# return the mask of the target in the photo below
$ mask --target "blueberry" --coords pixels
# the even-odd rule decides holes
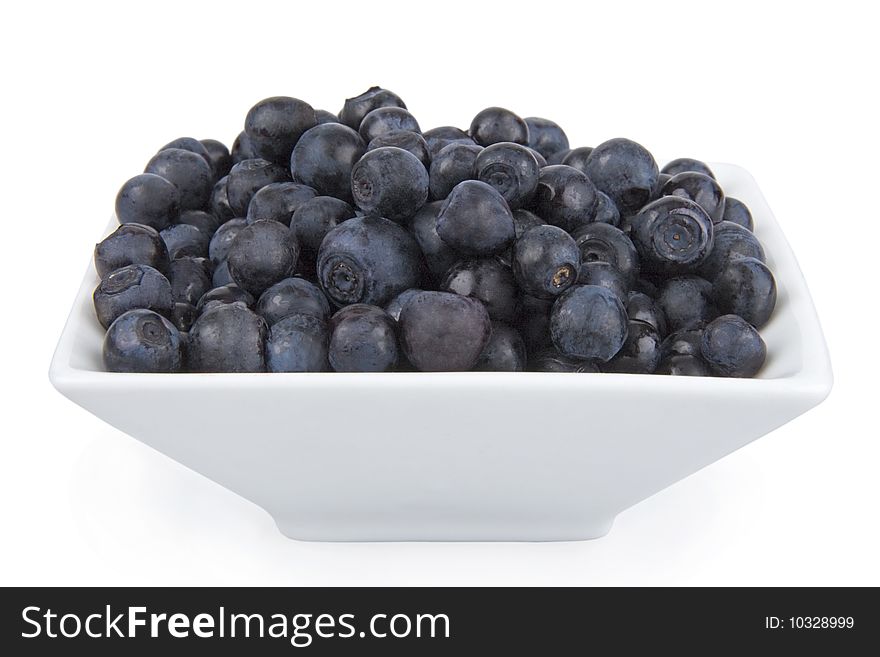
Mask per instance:
[[[577,280],[578,285],[591,285],[603,287],[611,291],[625,303],[628,299],[628,280],[615,266],[607,262],[600,261],[582,262]]]
[[[690,355],[684,355],[682,356],[672,356],[661,360],[654,373],[659,374],[678,376],[711,376],[708,364],[700,356]]]
[[[197,305],[197,310],[201,313],[214,305],[218,305],[236,303],[241,303],[250,308],[254,303],[254,299],[252,295],[234,283],[230,283],[225,285],[216,287],[205,293],[200,299]]]
[[[331,310],[330,305],[322,291],[312,283],[302,278],[295,277],[285,279],[276,283],[265,290],[259,298],[255,310],[266,320],[267,324],[271,326],[290,315],[310,315],[322,320],[328,320]]]
[[[750,231],[754,230],[753,218],[749,209],[742,201],[733,197],[727,196],[725,200],[725,206],[723,216],[723,221],[731,222],[739,225]]]
[[[396,322],[381,307],[365,304],[353,304],[340,309],[330,320],[329,362],[336,372],[382,372],[389,371],[396,365],[398,358],[398,342],[396,334]]]
[[[662,196],[674,196],[692,200],[696,203],[711,217],[713,222],[718,223],[723,219],[725,204],[725,196],[719,184],[712,178],[704,174],[696,172],[682,172],[674,176],[662,187]]]
[[[232,219],[221,225],[213,235],[209,244],[209,256],[215,267],[227,259],[229,250],[234,239],[240,231],[248,225],[244,218]]]
[[[350,128],[357,130],[365,116],[370,112],[381,107],[398,107],[406,109],[406,106],[402,99],[391,91],[374,86],[362,94],[353,98],[346,99],[344,106],[338,114],[339,121]]]
[[[491,338],[491,321],[484,305],[475,299],[451,293],[431,291],[423,291],[410,299],[401,312],[399,321],[401,345],[409,361],[420,371],[466,371],[473,367]]]
[[[258,295],[272,285],[294,274],[299,254],[299,247],[289,228],[276,221],[262,220],[249,225],[238,232],[230,247],[227,260],[231,277],[239,286],[254,295]]]
[[[170,320],[179,331],[185,333],[189,331],[197,318],[199,313],[196,307],[186,302],[174,302],[169,317]]]
[[[638,320],[629,320],[627,338],[620,351],[609,361],[602,366],[603,372],[646,374],[650,374],[654,372],[659,364],[661,355],[660,347],[661,343],[660,336],[654,326]]]
[[[328,351],[329,333],[325,320],[308,314],[291,314],[270,327],[266,344],[266,357],[268,372],[325,372],[328,368]]]
[[[316,109],[315,113],[317,124],[334,123],[339,123],[339,119],[337,115],[326,110]]]
[[[210,197],[214,181],[214,176],[209,164],[203,157],[187,150],[172,148],[158,152],[148,163],[145,169],[145,173],[156,174],[168,180],[177,187],[180,197],[180,206],[181,210],[201,209],[206,205]]]
[[[278,96],[261,100],[249,110],[245,122],[245,132],[249,137],[257,156],[285,167],[290,163],[291,152],[304,132],[317,125],[317,121],[314,110],[308,103],[295,98]]]
[[[266,372],[265,346],[267,334],[267,325],[261,317],[250,310],[244,303],[235,302],[231,303],[217,303],[205,308],[188,333],[188,358],[190,369],[196,372]]]
[[[539,216],[547,222],[570,232],[583,225],[594,221],[598,203],[597,190],[591,181],[584,173],[566,165],[550,165],[540,170],[539,180],[531,208]]]
[[[529,131],[528,126],[524,120],[509,110],[498,107],[490,107],[479,112],[472,120],[469,131],[470,136],[478,145],[485,146],[500,142],[511,142],[528,146],[529,138]]]
[[[638,292],[644,294],[652,299],[656,299],[659,295],[659,289],[655,283],[645,278],[638,278],[632,285],[632,291]]]
[[[541,298],[552,298],[558,296],[577,281],[580,268],[580,253],[577,245],[572,237],[560,228],[550,225],[541,225],[527,229],[516,241],[513,248],[512,267],[515,280],[526,294]]]
[[[469,180],[458,184],[443,203],[437,218],[437,233],[443,241],[456,251],[469,255],[491,255],[500,253],[506,249],[515,238],[515,229],[511,210],[501,194],[487,183]]]
[[[412,154],[402,149],[393,147],[383,147],[365,153],[354,166],[351,172],[351,190],[355,203],[363,212],[380,216],[393,221],[401,221],[412,217],[427,201],[429,180],[427,171],[421,162]]]
[[[272,183],[290,181],[289,171],[285,168],[263,159],[248,159],[235,164],[230,171],[227,181],[227,197],[230,208],[236,217],[245,217],[251,200],[258,190]]]
[[[442,291],[452,292],[480,300],[485,305],[491,319],[508,322],[513,321],[517,309],[518,299],[518,291],[511,269],[493,257],[470,260],[462,260],[451,267],[440,287]]]
[[[216,182],[213,188],[209,202],[209,206],[212,213],[222,222],[225,222],[236,217],[229,203],[227,191],[228,174]]]
[[[118,317],[109,328],[103,342],[103,361],[107,371],[118,372],[170,373],[182,371],[183,366],[183,353],[179,331],[166,319],[153,311],[145,309],[134,309],[126,312]]]
[[[666,317],[669,331],[676,331],[680,329],[693,327],[712,320],[717,316],[717,309],[714,302],[712,292],[712,284],[704,279],[691,275],[670,278],[664,283],[657,300],[658,305]]]
[[[280,182],[267,185],[256,192],[249,203],[247,214],[247,223],[251,224],[263,220],[273,220],[289,227],[293,213],[302,205],[317,196],[315,189],[306,185],[292,182]]]
[[[419,247],[407,231],[393,222],[383,218],[366,216],[349,219],[327,233],[318,252],[317,273],[320,284],[326,295],[337,305],[364,303],[381,306],[403,290],[417,286],[421,277],[421,267]]]
[[[619,211],[613,201],[607,195],[602,192],[597,191],[597,207],[594,219],[594,222],[608,224],[616,227],[620,225],[621,219]]]
[[[551,346],[550,331],[550,316],[555,299],[542,299],[525,294],[521,297],[516,320],[514,324],[524,339],[530,353],[534,353]]]
[[[573,150],[569,148],[565,148],[554,153],[546,157],[548,165],[557,165],[562,164],[565,157]]]
[[[556,153],[569,147],[569,141],[563,129],[553,121],[538,117],[528,117],[524,119],[528,129],[528,145],[540,153],[543,157],[547,158]]]
[[[451,126],[443,126],[423,132],[423,134],[433,159],[442,149],[451,144],[456,143],[466,145],[477,145],[466,132],[458,128]]]
[[[714,280],[726,264],[729,259],[739,257],[751,257],[765,262],[765,253],[759,241],[749,230],[735,223],[724,221],[715,225],[714,232],[715,236],[713,249],[700,267],[700,274],[708,280]]]
[[[701,161],[689,158],[679,158],[669,162],[662,168],[661,173],[672,176],[685,172],[697,172],[708,176],[714,179],[715,177],[708,165]]]
[[[382,107],[371,111],[364,117],[358,129],[359,134],[365,143],[369,143],[373,139],[393,131],[402,130],[420,133],[421,129],[415,117],[406,109],[399,107]]]
[[[515,230],[515,235],[517,239],[522,236],[523,233],[530,228],[546,224],[543,220],[531,211],[520,208],[513,211],[514,224]]]
[[[229,272],[228,265],[228,261],[224,259],[215,266],[212,278],[212,284],[214,288],[224,287],[230,284],[235,284]]]
[[[661,355],[664,360],[674,357],[689,356],[701,357],[701,349],[703,326],[681,329],[672,333],[665,338],[661,345]]]
[[[205,146],[200,141],[190,137],[182,137],[174,140],[162,147],[159,151],[167,150],[172,148],[186,150],[196,154],[203,158],[208,164],[211,169],[212,174],[216,180],[217,177],[214,171],[211,157]]]
[[[663,196],[662,190],[665,185],[672,177],[671,175],[661,172],[658,176],[651,198],[652,201],[659,199]]]
[[[199,300],[208,290],[212,289],[212,282],[211,277],[213,272],[203,259],[191,257],[181,257],[172,261],[168,278],[171,284],[172,297],[175,302],[183,302],[193,305],[197,304]]]
[[[586,174],[587,172],[587,161],[594,148],[591,147],[580,147],[569,150],[568,152],[562,160],[561,164],[573,167]]]
[[[423,290],[416,288],[410,288],[400,293],[390,300],[385,306],[385,310],[395,321],[399,320],[400,314],[405,304],[415,295],[423,291]]]
[[[175,223],[191,225],[195,227],[210,239],[219,227],[221,222],[214,214],[200,210],[190,210],[181,213]]]
[[[735,377],[751,377],[758,373],[763,365],[766,357],[766,345],[757,330],[747,321],[736,315],[728,314],[719,317],[708,324],[703,332],[701,346],[701,354],[714,372],[722,376]]]
[[[475,371],[500,371],[519,372],[525,369],[527,358],[525,343],[519,333],[512,326],[499,322],[493,322],[491,337],[474,367]]]
[[[409,152],[419,159],[425,168],[429,169],[431,162],[431,156],[427,144],[421,134],[407,130],[393,130],[373,138],[367,145],[367,151],[371,151],[382,147],[395,147],[400,148]]]
[[[314,263],[319,248],[327,233],[341,223],[355,216],[355,210],[347,202],[331,196],[317,196],[301,204],[294,213],[290,223],[290,227],[302,250],[301,255],[306,256],[310,263]]]
[[[123,224],[94,247],[94,262],[98,275],[102,278],[112,271],[131,264],[149,265],[161,272],[167,272],[170,262],[167,248],[159,232],[149,226],[137,224]]]
[[[175,224],[163,230],[160,234],[167,248],[168,254],[171,260],[184,256],[207,257],[210,237],[194,226],[187,224]]]
[[[249,136],[243,130],[236,138],[231,149],[232,166],[244,160],[255,159],[259,158]]]
[[[599,373],[599,368],[591,361],[586,361],[572,358],[562,355],[553,346],[542,350],[536,354],[529,364],[530,371],[540,372],[563,373]]]
[[[646,269],[653,272],[669,274],[694,272],[706,260],[713,248],[714,232],[712,220],[700,205],[685,198],[666,196],[650,203],[641,209],[632,222],[631,236]]]
[[[474,177],[492,186],[504,197],[511,209],[517,209],[530,201],[537,188],[540,170],[537,160],[528,148],[514,143],[500,142],[483,149],[478,155],[474,164]]]
[[[429,273],[437,280],[441,280],[452,265],[459,260],[460,256],[448,245],[442,240],[437,232],[437,217],[443,204],[441,200],[424,205],[411,220],[409,227],[421,251]]]
[[[620,351],[627,337],[628,321],[624,305],[619,297],[606,288],[592,285],[578,285],[571,288],[558,297],[553,306],[550,318],[550,331],[552,342],[561,354],[574,358],[607,361]]]
[[[204,139],[199,141],[205,149],[208,161],[217,179],[224,177],[228,174],[233,164],[232,158],[229,150],[226,145],[217,140],[211,139]]]
[[[606,262],[612,265],[625,276],[630,285],[638,278],[640,270],[640,262],[637,251],[631,239],[622,231],[609,224],[599,223],[592,223],[582,226],[571,234],[580,251],[580,258],[583,263],[594,262]]]
[[[453,188],[461,182],[474,179],[474,167],[478,156],[483,149],[482,147],[472,143],[462,143],[454,142],[446,146],[435,154],[430,166],[429,175],[429,186],[431,198],[437,200],[445,200]]]
[[[117,318],[128,310],[139,308],[153,310],[162,314],[169,314],[173,303],[171,285],[164,275],[150,266],[137,264],[125,266],[112,272],[103,278],[93,294],[93,300],[97,318],[105,329]]]
[[[351,203],[352,199],[351,186],[351,178],[353,167],[364,154],[366,149],[365,143],[355,130],[338,123],[327,123],[319,125],[305,133],[293,150],[289,162],[290,169],[294,180],[314,188],[321,195],[333,196]]]
[[[587,161],[586,174],[599,190],[607,194],[614,202],[622,214],[629,214],[637,211],[650,200],[659,174],[658,167],[651,153],[638,143],[622,138],[617,138],[606,141],[594,148]]]
[[[636,320],[652,325],[662,339],[667,333],[667,328],[665,316],[659,307],[651,297],[641,292],[635,291],[630,291],[627,297],[626,308],[628,317],[631,321]]]
[[[531,147],[526,147],[528,151],[532,154],[538,164],[538,168],[542,168],[548,165],[546,158],[540,153],[534,149],[530,148]]]
[[[720,312],[738,315],[758,329],[766,324],[775,308],[777,297],[776,283],[772,273],[766,265],[756,258],[744,257],[729,259],[714,281],[713,294]]]
[[[161,230],[176,220],[180,212],[180,196],[176,186],[161,176],[147,173],[138,175],[128,180],[121,188],[116,198],[115,211],[120,224],[137,223]]]

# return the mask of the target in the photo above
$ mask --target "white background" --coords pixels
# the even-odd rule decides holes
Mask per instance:
[[[0,476],[0,584],[474,584],[769,584],[880,584],[878,512],[877,370],[880,155],[876,24],[859,3],[705,3],[445,2],[271,3],[240,0],[232,3],[13,3],[3,19],[0,190],[2,197],[2,394]],[[448,124],[464,126],[486,105],[504,105],[524,116],[548,116],[566,127],[573,145],[592,145],[614,136],[630,136],[664,159],[680,156],[737,163],[754,174],[798,256],[826,331],[836,377],[835,389],[824,405],[621,515],[609,537],[592,542],[551,544],[314,544],[285,540],[265,512],[112,429],[55,393],[46,378],[49,360],[96,239],[107,221],[117,189],[163,144],[182,135],[233,141],[252,103],[269,95],[294,95],[330,111],[375,83],[400,93],[424,128]]]

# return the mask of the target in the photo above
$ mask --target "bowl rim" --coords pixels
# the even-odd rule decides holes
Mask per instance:
[[[784,312],[793,314],[801,335],[803,357],[799,368],[787,375],[770,378],[679,377],[644,374],[593,373],[581,375],[535,372],[404,372],[382,373],[179,373],[172,374],[116,373],[75,367],[72,363],[77,335],[83,328],[82,305],[91,303],[92,292],[97,282],[97,274],[90,260],[54,353],[49,370],[50,382],[63,393],[90,388],[106,390],[163,389],[178,391],[245,387],[253,389],[315,387],[331,388],[374,386],[415,391],[452,387],[470,390],[484,388],[556,387],[631,391],[642,389],[679,395],[689,394],[806,395],[818,403],[830,393],[833,377],[829,354],[817,313],[797,259],[752,175],[740,166],[712,161],[709,166],[722,177],[735,176],[750,187],[750,208],[761,218],[755,229],[774,261],[774,275],[786,288],[789,299]],[[113,215],[103,234],[108,234],[119,224]]]

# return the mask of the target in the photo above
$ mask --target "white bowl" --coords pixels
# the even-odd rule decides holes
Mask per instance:
[[[725,191],[748,204],[779,288],[775,315],[762,332],[768,348],[767,363],[756,380],[620,374],[487,373],[289,374],[121,374],[101,371],[102,330],[95,317],[90,296],[99,279],[89,267],[51,364],[50,379],[60,392],[101,419],[268,510],[285,536],[310,540],[568,540],[596,538],[608,532],[617,513],[784,424],[821,402],[831,390],[832,376],[827,349],[808,290],[793,253],[751,175],[732,165],[712,164]]]

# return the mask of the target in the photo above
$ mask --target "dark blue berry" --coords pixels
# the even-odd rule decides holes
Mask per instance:
[[[504,197],[511,209],[516,209],[526,204],[532,199],[538,184],[540,170],[537,160],[528,148],[518,144],[507,142],[499,142],[485,148],[478,154],[474,164],[474,177],[492,186]]]
[[[746,205],[738,199],[733,197],[726,196],[723,217],[723,221],[725,221],[740,225],[750,231],[754,231],[754,224],[752,214]]]
[[[145,168],[145,173],[152,173],[167,179],[177,187],[180,197],[180,206],[181,210],[200,209],[205,207],[210,197],[214,181],[214,174],[206,159],[190,151],[176,148],[172,148],[158,152],[150,161]]]
[[[512,266],[514,277],[521,289],[528,295],[541,298],[554,298],[574,284],[577,280],[580,268],[580,253],[577,245],[570,235],[558,227],[550,225],[540,225],[528,229],[517,239],[513,247]]]
[[[529,152],[533,155],[538,164],[539,168],[542,168],[548,165],[546,158],[540,153],[534,149],[530,148],[531,147],[526,147]]]
[[[227,175],[233,164],[232,158],[229,150],[226,145],[217,140],[211,139],[203,139],[199,141],[205,149],[209,163],[214,173],[215,179],[219,179]]]
[[[698,204],[711,218],[713,222],[718,223],[722,221],[725,207],[725,198],[722,188],[714,179],[704,174],[696,172],[683,172],[673,176],[663,187],[661,192],[663,196],[675,196],[691,200]]]
[[[228,221],[219,227],[212,237],[209,246],[209,256],[212,262],[216,267],[228,257],[228,252],[234,239],[240,231],[248,225],[244,218],[237,218]]]
[[[421,251],[429,273],[438,281],[442,280],[449,268],[460,259],[459,254],[443,241],[437,232],[437,218],[444,201],[436,201],[424,205],[411,220],[409,227]]]
[[[171,263],[168,279],[171,283],[172,297],[175,302],[184,302],[194,306],[205,293],[212,288],[212,268],[203,258],[187,257],[176,258]]]
[[[732,377],[751,377],[758,373],[763,365],[766,357],[766,345],[757,330],[747,321],[736,315],[728,314],[719,317],[708,324],[703,332],[701,346],[701,355],[717,375]]]
[[[630,319],[628,326],[628,332],[626,341],[620,351],[609,361],[602,366],[602,372],[645,374],[651,374],[656,370],[661,358],[661,339],[656,329],[651,325],[641,321]]]
[[[518,292],[516,282],[510,268],[494,258],[482,258],[471,260],[462,260],[451,267],[440,287],[444,291],[452,292],[477,299],[484,303],[491,319],[498,321],[511,322],[514,318],[518,303]]]
[[[212,213],[201,210],[190,210],[181,213],[175,223],[191,225],[195,227],[210,239],[221,224],[220,220]]]
[[[488,184],[478,181],[469,180],[458,184],[452,191],[444,202],[437,217],[437,231],[441,239],[453,249],[463,254],[472,255],[489,255],[498,254],[505,250],[515,238],[515,230],[512,213],[507,203],[499,192]]]
[[[619,297],[624,303],[628,298],[628,280],[615,266],[607,262],[600,261],[582,262],[576,282],[581,285],[593,285],[603,287],[609,290]]]
[[[594,219],[594,222],[601,223],[605,223],[616,227],[620,225],[621,219],[619,211],[613,201],[607,195],[602,192],[597,191],[597,207]]]
[[[735,223],[724,221],[714,226],[714,247],[700,267],[700,275],[709,280],[714,280],[731,258],[742,257],[752,257],[764,262],[765,258],[764,250],[757,238],[749,230]]]
[[[211,236],[205,234],[195,226],[188,224],[174,224],[161,231],[160,235],[167,248],[168,255],[171,260],[181,257],[189,256],[198,257],[207,257]]]
[[[249,159],[255,159],[259,158],[249,136],[243,130],[236,138],[231,149],[232,166],[240,162]]]
[[[467,145],[477,145],[466,132],[458,128],[451,126],[441,126],[424,132],[423,134],[433,159],[443,148],[453,143],[457,143]]]
[[[547,158],[556,153],[569,147],[569,141],[563,129],[553,121],[538,117],[526,117],[524,120],[527,125],[529,134],[528,145],[540,153],[543,157]]]
[[[227,260],[224,259],[215,266],[212,278],[212,284],[214,288],[226,286],[230,284],[235,284],[229,272]]]
[[[491,337],[491,321],[484,305],[475,299],[451,293],[431,291],[424,291],[412,297],[403,308],[399,321],[401,345],[411,364],[421,371],[466,371],[473,368]]]
[[[431,198],[437,200],[445,200],[454,187],[463,181],[473,179],[476,160],[483,148],[473,143],[466,143],[452,142],[435,154],[430,166],[429,175],[429,186]]]
[[[93,300],[97,318],[105,329],[117,318],[128,310],[139,308],[152,310],[165,315],[170,313],[173,303],[171,285],[166,277],[155,269],[146,265],[128,265],[112,272],[103,278],[93,294]]]
[[[213,174],[213,166],[211,158],[205,146],[200,141],[190,137],[183,137],[173,140],[158,150],[160,151],[167,150],[172,148],[186,150],[196,154],[203,158],[207,162],[211,168]]]
[[[572,149],[566,148],[547,156],[547,165],[557,165],[562,164],[565,157],[570,153]]]
[[[602,143],[594,148],[586,163],[586,174],[599,190],[608,195],[619,209],[622,215],[636,212],[650,200],[659,174],[657,164],[650,152],[638,143],[622,138],[615,138]]]
[[[321,195],[333,196],[352,203],[351,186],[351,178],[353,167],[364,154],[366,149],[366,144],[354,130],[338,123],[327,123],[319,125],[305,133],[294,148],[289,160],[290,170],[294,180],[314,188]]]
[[[285,279],[276,283],[265,290],[259,298],[255,308],[256,312],[262,316],[270,326],[290,315],[310,315],[322,320],[328,319],[331,311],[330,305],[322,291],[312,283],[302,278],[295,277]]]
[[[289,169],[262,159],[248,159],[235,164],[228,175],[227,182],[227,199],[234,216],[241,217],[246,217],[249,204],[256,192],[270,183],[290,181]]]
[[[701,356],[701,346],[703,329],[702,325],[696,327],[677,330],[666,337],[661,346],[661,355],[664,360],[676,356]]]
[[[527,362],[527,351],[523,339],[516,329],[506,324],[499,322],[493,322],[491,337],[474,367],[475,371],[499,371],[518,372],[524,370]]]
[[[586,174],[587,172],[587,161],[594,148],[591,147],[580,147],[569,150],[560,163],[565,165],[570,166]]]
[[[368,143],[375,138],[393,131],[402,130],[420,133],[421,129],[415,117],[406,109],[399,107],[382,107],[371,111],[364,117],[358,129],[360,135],[364,143]]]
[[[103,343],[103,361],[107,371],[114,372],[171,373],[180,371],[183,367],[183,353],[179,331],[165,318],[151,310],[143,309],[133,309],[121,315],[110,325]]]
[[[180,212],[180,196],[176,186],[161,176],[147,173],[135,176],[124,183],[116,198],[115,211],[120,224],[135,223],[149,226],[160,231],[176,220]]]
[[[551,165],[541,169],[537,188],[530,208],[546,222],[571,232],[583,225],[594,221],[598,203],[596,188],[591,181],[584,173],[566,165]]]
[[[193,305],[183,302],[174,302],[172,309],[169,315],[169,319],[180,332],[185,333],[189,331],[197,318],[199,314],[198,309]]]
[[[627,298],[626,306],[627,314],[630,320],[636,320],[652,325],[662,339],[667,333],[667,326],[665,316],[660,308],[651,297],[641,292],[635,291],[630,291]]]
[[[421,258],[418,245],[406,230],[393,222],[383,218],[367,216],[347,220],[327,233],[318,252],[317,267],[318,279],[322,288],[331,301],[340,306],[356,303],[365,303],[381,306],[403,290],[417,286],[421,278]]]
[[[230,275],[239,286],[253,295],[258,295],[275,283],[294,275],[299,254],[299,247],[289,228],[276,221],[264,220],[255,222],[238,232],[230,247],[227,259]]]
[[[278,96],[262,100],[250,109],[245,120],[245,132],[249,137],[257,156],[285,167],[289,164],[291,152],[303,133],[318,124],[314,110],[308,103],[295,98]]]
[[[308,314],[291,314],[270,327],[266,344],[266,353],[267,371],[272,372],[325,372],[328,368],[328,350],[329,334],[326,322],[322,319]]]
[[[685,172],[697,172],[708,176],[714,179],[716,177],[707,164],[699,160],[688,158],[679,158],[669,162],[662,168],[661,173],[672,176]]]
[[[426,170],[431,166],[431,155],[429,150],[427,144],[421,134],[407,130],[392,130],[373,138],[367,145],[367,151],[371,151],[382,147],[396,147],[407,151],[414,155],[425,166]]]
[[[244,303],[235,302],[231,303],[216,303],[205,308],[188,333],[188,362],[190,369],[196,372],[226,372],[233,373],[266,371],[265,345],[267,334],[267,325],[261,317],[250,310]]]
[[[315,112],[316,119],[318,124],[333,123],[339,123],[339,119],[337,115],[329,111],[320,109],[316,109]]]
[[[620,351],[626,340],[628,328],[628,320],[623,302],[618,296],[606,288],[592,285],[577,285],[564,292],[554,303],[550,318],[550,332],[553,343],[559,352],[566,356],[588,360],[607,361]]]
[[[472,120],[469,131],[470,136],[478,145],[485,146],[500,142],[510,142],[527,145],[529,141],[529,131],[528,126],[524,120],[509,110],[498,107],[490,107],[479,112]]]
[[[294,213],[290,223],[291,230],[301,247],[303,255],[313,264],[321,244],[327,233],[341,223],[355,216],[355,209],[346,202],[337,198],[329,196],[317,196],[301,204]]]
[[[715,301],[721,313],[738,315],[757,328],[764,326],[771,316],[776,304],[777,292],[775,280],[772,273],[766,265],[758,259],[749,257],[729,258],[714,281],[713,290]]]
[[[667,319],[668,329],[671,331],[698,326],[715,318],[718,313],[713,298],[711,283],[697,276],[687,275],[668,279],[664,284],[660,291],[657,303]]]
[[[329,362],[332,368],[338,372],[383,372],[392,370],[398,361],[398,345],[395,320],[380,307],[364,304],[353,304],[340,309],[330,320]]]
[[[640,270],[640,262],[637,251],[630,238],[621,230],[609,224],[601,223],[589,223],[572,232],[572,236],[580,251],[580,258],[583,263],[596,262],[608,262],[624,275],[627,281],[631,284],[638,278]]]
[[[212,213],[222,222],[229,221],[235,217],[228,200],[227,188],[228,176],[225,176],[216,182],[212,190],[209,206]]]
[[[316,190],[304,184],[289,182],[280,182],[267,185],[256,192],[249,204],[246,218],[248,223],[253,223],[263,220],[273,220],[289,227],[293,213],[302,205],[317,196]]]
[[[652,272],[670,274],[695,272],[713,250],[714,232],[712,220],[701,206],[690,200],[674,196],[666,196],[650,203],[641,209],[632,221],[630,234],[646,269]]]
[[[123,224],[94,247],[94,262],[98,275],[102,278],[111,272],[130,264],[139,264],[148,265],[163,273],[167,272],[170,263],[168,250],[159,232],[149,226],[138,224]]]
[[[403,308],[410,299],[417,294],[423,291],[423,290],[416,288],[411,288],[398,294],[387,303],[384,310],[396,321],[398,321]]]
[[[339,122],[357,131],[365,116],[370,112],[381,107],[398,107],[406,109],[406,106],[402,99],[391,91],[374,86],[362,94],[353,98],[346,99],[344,106],[338,114]]]
[[[252,295],[234,283],[230,283],[222,286],[215,287],[204,294],[200,299],[197,305],[197,310],[201,313],[214,305],[218,305],[236,303],[241,303],[250,308],[254,303],[254,299]]]
[[[672,356],[662,359],[655,371],[656,374],[660,374],[678,376],[711,376],[711,372],[707,363],[703,360],[701,356],[689,355],[682,355],[680,356]]]
[[[421,162],[411,153],[402,149],[393,147],[382,147],[364,154],[353,167],[351,174],[351,190],[356,205],[364,212],[400,222],[413,216],[427,200],[429,179],[427,171]]]

